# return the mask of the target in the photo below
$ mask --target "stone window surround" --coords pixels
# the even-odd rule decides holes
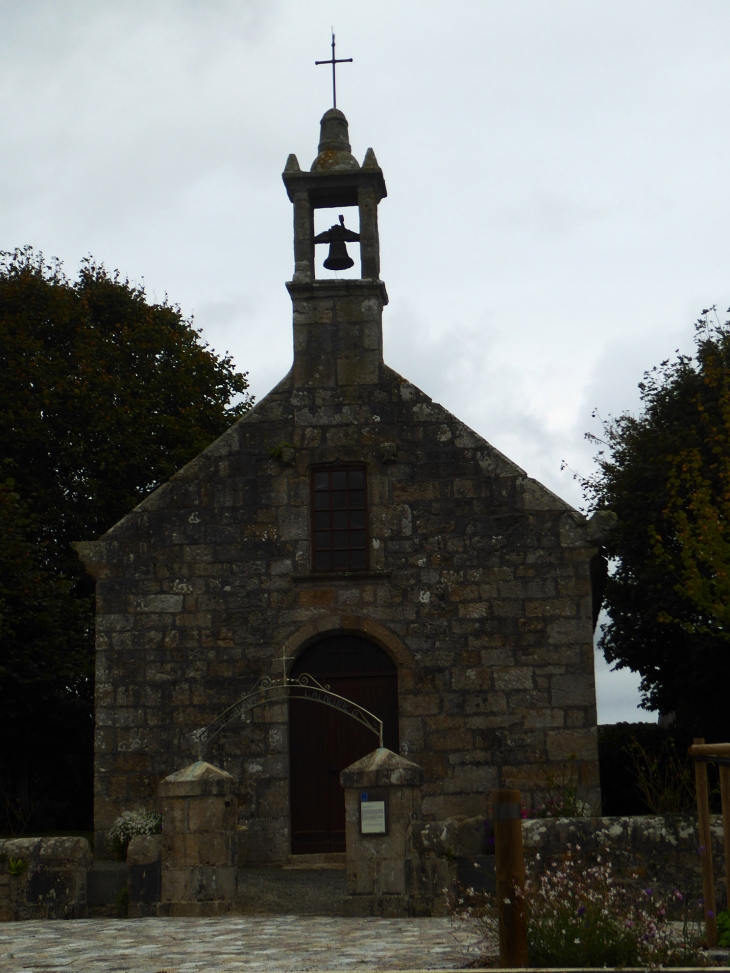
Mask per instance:
[[[311,541],[311,569],[314,576],[339,574],[358,575],[369,570],[369,545],[370,541],[369,530],[369,512],[368,467],[366,463],[338,461],[331,463],[315,464],[308,469],[310,480],[310,519]],[[364,547],[353,548],[349,537],[347,549],[348,562],[346,566],[335,566],[333,557],[327,567],[317,565],[317,554],[325,551],[318,551],[316,541],[317,526],[316,522],[317,514],[325,512],[317,510],[315,502],[317,494],[316,479],[318,474],[350,473],[357,472],[362,474],[364,498],[363,504],[364,516],[364,525],[351,526],[348,519],[348,535],[352,529],[364,530]],[[352,553],[364,553],[364,565],[351,565]],[[334,556],[338,552],[333,546],[326,550]],[[328,508],[327,512],[334,515],[334,508]],[[350,512],[349,499],[348,505],[343,512]],[[348,485],[345,490],[349,494],[352,488]],[[334,531],[333,521],[329,530]],[[335,491],[330,487],[330,496]]]

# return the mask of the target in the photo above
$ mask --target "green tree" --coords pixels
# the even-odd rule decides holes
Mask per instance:
[[[91,723],[93,640],[93,588],[70,543],[98,537],[251,407],[246,375],[235,371],[230,355],[217,356],[176,305],[148,303],[145,292],[91,260],[84,261],[77,279],[69,280],[60,265],[27,248],[0,255],[0,474],[6,483],[0,496],[0,528],[4,547],[0,598],[12,605],[0,634],[0,777],[10,777],[38,756],[17,728],[32,719],[36,738],[53,738],[63,720],[76,720],[75,728],[86,740]]]
[[[607,579],[604,602],[609,618],[600,640],[607,660],[640,673],[644,707],[676,714],[679,727],[715,740],[730,738],[730,708],[727,701],[730,682],[730,336],[730,323],[711,322],[712,307],[697,321],[695,355],[680,355],[647,373],[640,387],[644,409],[638,417],[625,414],[603,423],[603,438],[590,437],[600,444],[597,474],[583,483],[592,508],[613,510],[619,519],[606,544],[606,553],[616,567]]]
[[[93,720],[90,708],[90,689],[93,677],[92,657],[89,651],[90,599],[74,596],[71,583],[47,569],[40,545],[33,539],[38,526],[23,505],[11,479],[0,483],[0,727],[2,742],[0,772],[0,829],[4,823],[14,830],[34,814],[47,820],[62,816],[81,797],[90,802],[89,772],[84,773],[82,754],[89,758]]]

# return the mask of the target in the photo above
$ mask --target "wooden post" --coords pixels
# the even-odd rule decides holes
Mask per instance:
[[[730,767],[726,764],[722,764],[719,768],[722,809],[725,865],[726,901],[726,909],[730,909]]]
[[[519,790],[496,790],[492,795],[494,822],[496,883],[498,908],[500,965],[509,968],[523,968],[528,966],[526,907],[521,893],[524,887],[525,873],[522,838],[521,795]]]
[[[712,848],[712,837],[710,825],[708,782],[706,761],[695,758],[695,771],[700,851],[702,868],[706,937],[708,947],[716,947],[718,942]],[[694,738],[694,745],[701,745],[705,743],[704,738]]]

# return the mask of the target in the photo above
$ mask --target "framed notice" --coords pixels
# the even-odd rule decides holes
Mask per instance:
[[[364,835],[383,835],[387,833],[386,797],[383,792],[378,793],[362,793],[360,801],[360,832]]]

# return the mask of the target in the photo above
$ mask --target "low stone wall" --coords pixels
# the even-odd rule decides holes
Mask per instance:
[[[527,864],[540,870],[561,859],[571,845],[589,859],[599,855],[612,863],[617,879],[652,888],[657,896],[678,889],[688,901],[702,896],[702,890],[697,823],[693,815],[684,816],[523,820],[523,839]],[[0,921],[40,918],[83,918],[88,915],[87,896],[88,875],[92,867],[92,853],[86,838],[31,838],[0,841]],[[484,817],[461,817],[438,822],[411,821],[404,836],[405,854],[401,910],[404,915],[444,915],[446,906],[443,890],[458,884],[494,891],[494,856],[486,854]],[[136,837],[130,844],[126,868],[130,916],[158,915],[161,892],[162,836]],[[718,909],[726,908],[722,819],[717,815],[712,818],[713,854]],[[244,898],[251,892],[244,877],[239,893]]]
[[[460,817],[437,822],[414,822],[411,829],[411,843],[413,854],[407,874],[412,894],[421,906],[421,913],[440,917],[448,912],[444,890],[454,888],[456,884],[490,892],[496,891],[494,864],[494,856],[485,852],[485,818],[480,817]]]
[[[36,919],[60,919],[83,918],[87,917],[87,874],[94,860],[89,843],[84,837],[55,837],[51,838],[25,838],[0,841],[0,921]]]
[[[526,860],[540,870],[564,856],[568,845],[579,846],[583,855],[590,857],[600,855],[611,862],[616,875],[621,881],[639,883],[661,895],[678,888],[684,898],[696,900],[702,896],[702,885],[697,818],[691,815],[534,819],[523,821],[523,838]],[[718,815],[711,817],[714,871],[717,905],[720,910],[727,908],[722,817]]]
[[[617,879],[652,889],[655,896],[664,896],[677,888],[684,898],[676,910],[681,911],[688,902],[695,904],[703,894],[697,821],[692,815],[669,815],[663,817],[645,816],[627,817],[526,819],[522,824],[525,857],[528,867],[541,871],[563,858],[569,846],[579,847],[583,856],[590,860],[598,856],[611,861]],[[475,817],[433,822],[414,822],[411,831],[412,855],[407,873],[410,894],[423,906],[427,902],[433,915],[444,914],[443,890],[457,883],[488,891],[495,891],[493,854],[485,854],[485,818]],[[722,819],[719,815],[711,819],[717,908],[727,909]]]

